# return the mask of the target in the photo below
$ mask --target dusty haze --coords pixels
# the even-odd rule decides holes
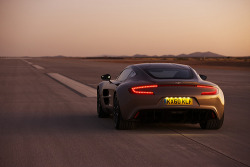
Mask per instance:
[[[199,51],[210,51],[228,56],[250,56],[250,1],[248,0],[183,0],[120,0],[10,0],[0,0],[0,56],[53,56],[61,54],[67,56],[94,56],[106,54],[111,55],[132,55],[138,53],[142,54],[155,55],[189,53]]]

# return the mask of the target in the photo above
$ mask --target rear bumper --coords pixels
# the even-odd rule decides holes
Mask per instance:
[[[193,105],[187,106],[182,106],[178,105],[174,106],[168,106],[163,103],[164,97],[153,96],[149,96],[131,95],[130,98],[123,101],[123,98],[121,98],[120,103],[121,111],[122,115],[125,120],[132,120],[138,112],[145,113],[147,112],[162,113],[158,115],[161,115],[165,118],[165,115],[169,115],[171,113],[177,112],[188,115],[188,117],[192,117],[192,115],[200,115],[200,116],[207,112],[211,113],[212,112],[213,112],[216,118],[221,119],[222,116],[224,112],[224,96],[222,100],[219,94],[218,95],[200,96],[190,96],[193,100]],[[197,122],[197,119],[188,119],[192,121],[188,121],[190,122]]]
[[[143,122],[169,122],[188,123],[197,123],[202,122],[207,120],[216,118],[215,112],[213,110],[207,109],[177,109],[171,108],[173,109],[146,109],[138,111],[139,112],[136,116],[138,117],[134,118],[134,120],[139,120]]]

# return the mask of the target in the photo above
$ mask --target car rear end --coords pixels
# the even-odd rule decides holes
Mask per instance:
[[[167,78],[159,78],[149,75],[149,80],[141,82],[136,81],[128,83],[121,87],[123,93],[118,97],[122,101],[121,106],[121,111],[124,119],[129,120],[154,121],[160,121],[193,123],[197,123],[201,122],[205,120],[214,119],[221,119],[223,115],[224,111],[224,96],[222,90],[216,85],[210,82],[205,81],[201,80],[190,68],[192,76],[166,79]],[[146,74],[148,72],[144,69],[141,69],[144,70]]]

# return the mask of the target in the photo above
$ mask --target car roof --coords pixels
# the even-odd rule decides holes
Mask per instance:
[[[131,66],[135,66],[144,70],[146,69],[159,68],[172,68],[177,69],[175,68],[180,69],[189,69],[191,68],[187,65],[180,64],[170,63],[144,63],[140,64],[135,64]]]

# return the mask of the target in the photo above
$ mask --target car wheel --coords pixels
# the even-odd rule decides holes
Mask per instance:
[[[102,107],[101,100],[99,92],[99,90],[97,90],[97,113],[99,118],[105,118],[109,116],[109,114],[105,113]]]
[[[129,129],[133,129],[135,126],[135,122],[131,121],[123,120],[120,110],[119,101],[116,95],[115,94],[114,100],[113,111],[113,115],[114,125],[116,129],[124,130]]]
[[[224,120],[224,112],[223,115],[221,119],[213,119],[205,121],[200,123],[200,127],[203,129],[220,129],[222,127]]]

